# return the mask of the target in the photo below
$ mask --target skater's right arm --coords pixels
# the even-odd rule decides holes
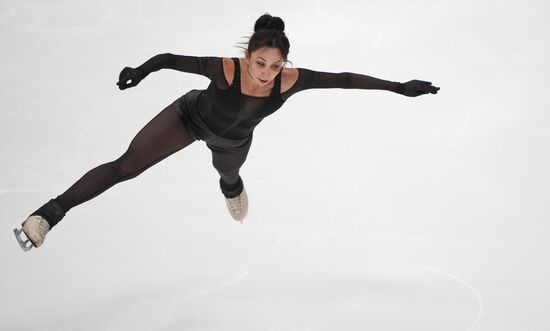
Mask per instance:
[[[222,58],[216,57],[202,57],[181,55],[177,55],[169,53],[162,53],[154,56],[140,66],[136,68],[125,67],[119,75],[119,81],[117,84],[121,90],[126,88],[135,86],[143,79],[151,73],[163,69],[170,69],[202,75],[216,82],[222,78],[224,83]]]

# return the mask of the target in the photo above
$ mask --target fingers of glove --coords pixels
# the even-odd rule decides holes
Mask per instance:
[[[137,85],[137,82],[133,80],[129,83],[128,82],[128,81],[120,83],[120,82],[116,84],[119,85],[119,89],[122,90],[126,89],[127,88],[133,87]]]
[[[440,88],[435,86],[432,86],[432,82],[418,80],[414,79],[416,80],[411,80],[404,84],[404,89],[403,94],[407,96],[414,97],[430,93],[437,94]]]
[[[122,80],[116,83],[119,87],[120,90],[123,90],[127,88],[136,86],[138,82],[134,79],[130,80]]]
[[[429,92],[433,94],[437,94],[437,93],[440,89],[439,87],[431,86],[430,85],[430,89]]]
[[[128,79],[128,77],[131,73],[132,68],[128,67],[126,67],[120,72],[119,77],[119,81],[124,81]]]
[[[424,82],[423,90],[427,92],[428,93],[437,94],[437,93],[440,89],[439,87],[433,86],[431,82]]]
[[[431,82],[423,81],[417,81],[417,86],[421,87],[423,89],[428,89],[431,85],[432,83]]]
[[[129,82],[130,78],[129,76],[125,74],[126,75],[121,75],[121,76],[118,82],[117,81],[117,85],[121,86],[125,86],[128,85],[128,80]]]
[[[436,94],[439,89],[439,87],[432,86],[432,83],[430,82],[423,82],[422,90],[428,93]]]
[[[116,83],[121,91],[122,90],[123,90],[129,87],[132,87],[124,81],[121,81]]]
[[[126,89],[130,87],[133,87],[129,84],[118,84],[117,82],[117,86],[118,85],[120,90],[122,90]]]
[[[120,90],[123,90],[129,87],[127,83],[125,82],[127,81],[122,80],[118,82],[117,81],[116,86],[117,84]]]
[[[128,67],[125,67],[121,72],[119,76],[119,82],[122,83],[126,83],[130,80],[131,80],[137,84],[142,78],[143,75],[142,72],[137,69],[132,68]]]
[[[424,94],[429,93],[436,94],[439,89],[438,87],[432,86],[432,83],[430,82],[422,82],[422,83],[419,87],[419,91],[425,92],[421,94]]]
[[[141,80],[135,73],[136,72],[131,71],[131,72],[125,75],[121,75],[121,79],[120,80],[117,84],[121,90],[122,89],[123,89],[136,86]]]

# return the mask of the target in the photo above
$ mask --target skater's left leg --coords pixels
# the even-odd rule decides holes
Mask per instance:
[[[211,148],[212,154],[212,162],[214,167],[218,172],[220,176],[219,183],[222,192],[226,198],[233,198],[239,195],[243,191],[244,185],[242,179],[239,174],[240,169],[246,160],[251,145],[249,142],[245,147],[237,151],[231,150],[226,150],[215,148]]]
[[[247,214],[248,208],[248,197],[242,179],[239,174],[239,170],[246,160],[251,144],[251,138],[247,144],[237,149],[219,149],[212,146],[209,146],[212,151],[212,157],[213,165],[220,175],[220,187],[225,197],[227,207],[234,220],[241,222]]]

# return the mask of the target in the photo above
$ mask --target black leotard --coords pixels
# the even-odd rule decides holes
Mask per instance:
[[[147,74],[164,68],[203,75],[211,80],[207,89],[202,92],[198,104],[199,114],[212,131],[221,137],[232,139],[241,139],[250,135],[256,126],[267,116],[279,109],[288,98],[299,91],[315,88],[373,89],[380,89],[396,92],[400,83],[388,81],[364,75],[349,72],[335,73],[322,72],[301,68],[297,68],[299,75],[297,82],[285,93],[280,94],[281,78],[281,72],[276,76],[274,85],[270,97],[255,97],[242,94],[240,85],[240,64],[238,58],[233,58],[235,65],[235,72],[233,82],[230,87],[227,81],[223,69],[223,57],[202,57],[179,55],[166,53],[157,55],[152,58],[139,67]]]

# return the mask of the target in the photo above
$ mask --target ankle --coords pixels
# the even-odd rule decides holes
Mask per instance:
[[[66,214],[65,210],[57,203],[55,199],[52,199],[49,201],[33,213],[30,215],[35,215],[40,216],[48,222],[50,229],[54,227]]]

